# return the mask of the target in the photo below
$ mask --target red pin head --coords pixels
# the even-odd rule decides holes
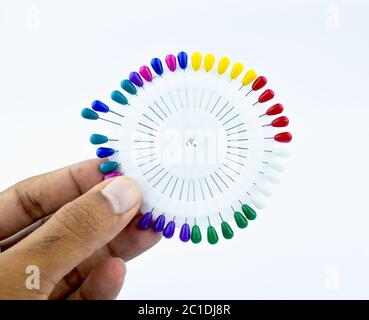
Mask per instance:
[[[274,94],[275,95],[273,90],[269,89],[268,89],[265,91],[259,96],[258,101],[260,103],[264,103],[274,98]]]
[[[267,83],[267,79],[263,76],[259,76],[253,83],[252,86],[252,90],[255,91],[259,90],[264,87]]]
[[[267,110],[265,114],[270,116],[279,114],[283,112],[284,108],[282,104],[278,103],[272,106]]]
[[[288,132],[281,132],[283,133],[279,133],[274,136],[274,140],[278,142],[285,143],[289,143],[292,139],[292,134]]]
[[[284,116],[280,116],[282,117],[279,117],[275,119],[271,122],[271,125],[274,127],[285,127],[289,124],[289,120],[288,117]]]

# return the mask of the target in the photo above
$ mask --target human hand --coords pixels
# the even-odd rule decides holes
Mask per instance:
[[[138,211],[141,203],[141,195],[136,182],[126,177],[118,177],[102,181],[102,176],[98,169],[101,160],[95,159],[82,162],[53,172],[31,178],[21,182],[0,193],[0,299],[114,299],[122,287],[126,271],[125,263],[151,247],[160,240],[160,235],[150,231],[138,231],[137,225],[141,215]]]

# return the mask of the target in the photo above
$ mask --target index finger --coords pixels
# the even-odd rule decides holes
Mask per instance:
[[[0,240],[8,237],[14,234],[38,220],[56,211],[65,204],[77,198],[97,184],[102,181],[102,175],[99,170],[99,164],[104,160],[98,159],[91,159],[51,172],[30,178],[20,182],[6,190],[0,193]]]

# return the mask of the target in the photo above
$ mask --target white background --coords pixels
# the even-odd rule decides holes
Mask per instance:
[[[234,1],[165,0],[145,1],[50,1],[0,0],[0,134],[1,144],[0,189],[5,188],[21,179],[94,156],[94,149],[87,142],[92,123],[80,120],[80,109],[96,98],[106,98],[114,87],[132,70],[154,57],[185,50],[225,54],[269,75],[290,116],[294,138],[289,165],[267,206],[247,230],[237,232],[233,241],[220,241],[217,246],[183,244],[176,240],[164,240],[149,252],[129,263],[125,287],[120,294],[120,299],[171,298],[369,298],[369,248],[368,171],[369,111],[368,95],[369,73],[368,14],[369,4],[366,0]]]

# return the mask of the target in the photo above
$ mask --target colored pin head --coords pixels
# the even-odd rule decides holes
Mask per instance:
[[[268,101],[269,101],[274,98],[275,95],[273,90],[269,89],[265,91],[259,96],[257,103],[264,103]]]
[[[122,105],[128,105],[128,101],[127,99],[120,91],[114,90],[111,94],[111,99],[116,102]]]
[[[257,74],[255,70],[249,70],[244,76],[242,80],[242,84],[243,86],[247,86],[255,80],[257,76]]]
[[[167,55],[165,59],[167,66],[168,67],[170,71],[174,72],[176,69],[176,57],[174,55],[170,54],[168,55]]]
[[[192,67],[194,71],[198,71],[200,69],[202,61],[202,55],[198,52],[194,52],[196,53],[193,53],[191,57]]]
[[[117,162],[113,161],[108,161],[100,164],[99,168],[102,174],[107,174],[115,170],[119,167],[119,164]]]
[[[137,90],[136,88],[130,80],[126,79],[121,82],[121,88],[127,92],[128,93],[132,95],[136,95],[137,94]]]
[[[253,91],[257,91],[261,89],[267,84],[267,80],[266,77],[262,76],[259,76],[254,82],[252,85],[252,89]]]
[[[84,108],[81,112],[81,116],[86,119],[91,120],[97,120],[99,119],[113,124],[118,125],[120,126],[121,124],[114,121],[109,120],[104,118],[101,118],[98,114],[98,113],[90,109],[86,108]]]
[[[109,112],[109,110],[110,110],[108,106],[102,102],[98,100],[96,100],[92,102],[91,106],[94,111],[105,113]]]
[[[279,117],[275,119],[271,122],[271,126],[276,127],[284,127],[288,126],[289,122],[289,118],[285,116],[280,116],[282,117]]]
[[[157,233],[160,232],[162,232],[164,230],[165,222],[165,217],[162,213],[162,215],[158,216],[154,223],[152,227],[153,231]]]
[[[265,115],[269,115],[270,116],[279,114],[283,112],[283,108],[284,109],[282,104],[278,103],[274,105],[269,108],[265,113]]]
[[[115,153],[115,150],[111,148],[103,147],[99,147],[96,152],[97,157],[102,158],[107,158],[111,156]]]
[[[156,73],[157,75],[161,76],[163,73],[163,66],[161,60],[158,58],[153,58],[151,61],[151,65],[153,69]]]
[[[243,71],[244,67],[242,63],[235,63],[233,67],[232,68],[230,75],[230,78],[233,80],[237,78],[241,73]]]
[[[106,104],[98,100],[94,100],[91,105],[93,110],[98,112],[105,113],[111,112],[112,113],[123,118],[124,116],[116,112],[111,110]]]
[[[182,51],[183,52],[179,52],[177,56],[178,62],[179,65],[182,70],[185,70],[187,68],[188,60],[188,56],[186,52]]]
[[[95,145],[103,144],[108,142],[109,141],[108,137],[104,136],[106,135],[96,134],[92,134],[90,137],[90,142]]]
[[[153,78],[150,68],[146,66],[141,66],[139,70],[140,75],[148,82],[152,82]]]
[[[180,238],[182,242],[188,242],[190,239],[190,226],[186,223],[182,225],[180,233]]]
[[[83,108],[81,112],[81,116],[86,119],[92,120],[96,120],[99,119],[99,115],[94,111],[90,109],[86,108]]]
[[[292,139],[292,134],[288,132],[282,132],[284,133],[279,133],[274,136],[274,140],[278,142],[285,143],[289,143]]]
[[[170,221],[166,226],[163,231],[163,236],[168,239],[172,238],[174,234],[175,230],[175,223],[174,221]]]
[[[144,84],[142,79],[140,75],[136,72],[134,71],[129,74],[129,79],[132,83],[138,87],[143,87]]]
[[[218,68],[217,70],[219,75],[221,75],[225,73],[228,68],[230,64],[230,59],[227,57],[222,57],[219,61]]]
[[[204,59],[204,68],[206,72],[207,72],[211,71],[215,62],[215,56],[212,54],[207,54]]]

